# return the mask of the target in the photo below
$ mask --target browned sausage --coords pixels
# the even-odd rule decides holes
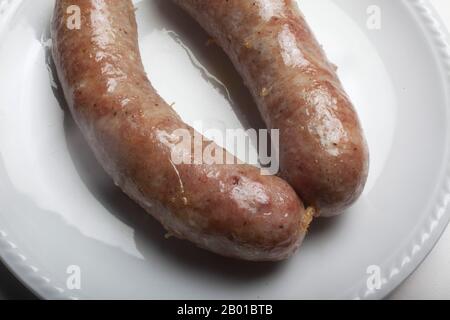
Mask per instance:
[[[57,0],[52,25],[53,55],[59,78],[72,114],[99,161],[118,186],[150,213],[173,235],[193,242],[199,246],[222,255],[254,261],[277,260],[289,257],[301,243],[311,219],[310,211],[306,211],[292,188],[280,178],[261,175],[260,170],[252,166],[240,164],[231,165],[175,164],[171,157],[175,130],[186,129],[193,136],[195,131],[183,122],[175,112],[157,93],[147,78],[142,64],[138,47],[137,30],[133,5],[130,0]],[[81,14],[81,28],[72,30],[67,27],[68,6],[79,6]]]
[[[281,176],[291,184],[307,205],[314,206],[321,216],[331,216],[339,213],[353,203],[360,195],[366,182],[369,162],[368,150],[358,117],[336,74],[334,66],[330,63],[308,26],[294,0],[254,0],[250,1],[236,0],[174,0],[196,19],[226,52],[240,73],[256,101],[268,128],[280,130],[280,160]]]

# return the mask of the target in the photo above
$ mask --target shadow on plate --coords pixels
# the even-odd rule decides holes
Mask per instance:
[[[249,91],[244,84],[243,80],[235,69],[234,66],[222,49],[211,41],[211,37],[188,15],[171,1],[163,0],[152,0],[154,1],[140,3],[140,10],[154,10],[158,11],[159,16],[164,17],[164,25],[160,24],[156,24],[149,27],[147,23],[144,27],[144,32],[152,32],[149,28],[169,30],[169,34],[173,37],[175,41],[189,46],[189,50],[195,57],[208,71],[213,77],[220,80],[220,83],[214,83],[211,78],[204,75],[205,81],[209,82],[230,101],[233,110],[238,117],[244,129],[266,129],[264,122],[252,97]]]

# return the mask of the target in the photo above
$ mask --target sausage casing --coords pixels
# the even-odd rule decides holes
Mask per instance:
[[[241,75],[255,100],[268,128],[280,130],[280,175],[291,184],[307,205],[315,207],[321,216],[330,216],[338,214],[350,205],[360,196],[367,178],[369,162],[368,150],[358,117],[336,74],[335,66],[331,64],[308,26],[294,0],[256,0],[252,1],[232,0],[175,0],[175,2],[193,16],[224,50],[228,55]]]
[[[214,164],[175,164],[171,159],[173,137],[171,133],[180,129],[188,130],[193,137],[194,132],[156,92],[146,75],[140,57],[134,8],[130,0],[57,0],[52,25],[53,58],[65,96],[73,116],[100,163],[121,189],[150,213],[174,236],[192,241],[199,246],[222,255],[254,261],[278,260],[288,258],[301,243],[311,218],[292,188],[279,177],[261,175],[260,170],[252,166],[243,164],[228,165]],[[81,18],[80,29],[69,28],[67,22],[71,17],[73,7],[78,8]]]

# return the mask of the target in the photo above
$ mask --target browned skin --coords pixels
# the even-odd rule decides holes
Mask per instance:
[[[259,169],[248,165],[196,165],[190,164],[174,165],[171,156],[171,133],[178,129],[188,129],[193,136],[194,130],[185,124],[174,111],[157,93],[148,80],[141,61],[137,39],[137,29],[132,2],[127,0],[57,0],[52,27],[53,54],[59,77],[72,113],[99,161],[114,180],[123,190],[163,224],[171,234],[191,241],[204,248],[222,255],[254,261],[277,260],[288,258],[301,243],[311,218],[310,212],[305,212],[303,205],[291,187],[280,178],[261,175]],[[81,7],[82,22],[80,30],[70,30],[66,27],[67,9],[71,4]]]
[[[253,1],[233,0],[174,0],[196,19],[226,52],[240,73],[255,99],[269,129],[280,129],[280,158],[281,176],[291,184],[307,205],[314,206],[321,216],[331,216],[340,213],[354,202],[360,195],[366,182],[369,162],[368,151],[358,117],[335,72],[335,68],[328,60],[293,0],[257,0]]]

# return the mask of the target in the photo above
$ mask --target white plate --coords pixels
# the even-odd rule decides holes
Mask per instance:
[[[439,22],[423,1],[359,0],[300,0],[300,5],[329,56],[339,67],[339,73],[358,110],[369,141],[371,156],[370,178],[363,197],[347,214],[335,219],[316,221],[303,247],[294,258],[282,264],[254,264],[225,259],[198,249],[186,242],[165,238],[163,229],[117,189],[96,162],[69,115],[64,113],[64,105],[49,76],[48,27],[54,1],[45,0],[23,1],[0,1],[0,257],[22,281],[43,298],[237,298],[382,298],[414,270],[434,245],[450,218],[449,141],[450,57]],[[145,66],[155,86],[167,101],[176,103],[175,108],[188,123],[203,120],[213,127],[226,128],[261,126],[261,121],[248,94],[230,63],[217,47],[204,45],[209,37],[184,14],[166,0],[139,1],[137,11],[141,44]],[[381,30],[367,28],[368,7],[374,5],[381,10]],[[66,286],[71,266],[78,266],[81,273],[81,290]],[[380,270],[381,285],[379,289],[367,286],[368,279],[374,280]]]

